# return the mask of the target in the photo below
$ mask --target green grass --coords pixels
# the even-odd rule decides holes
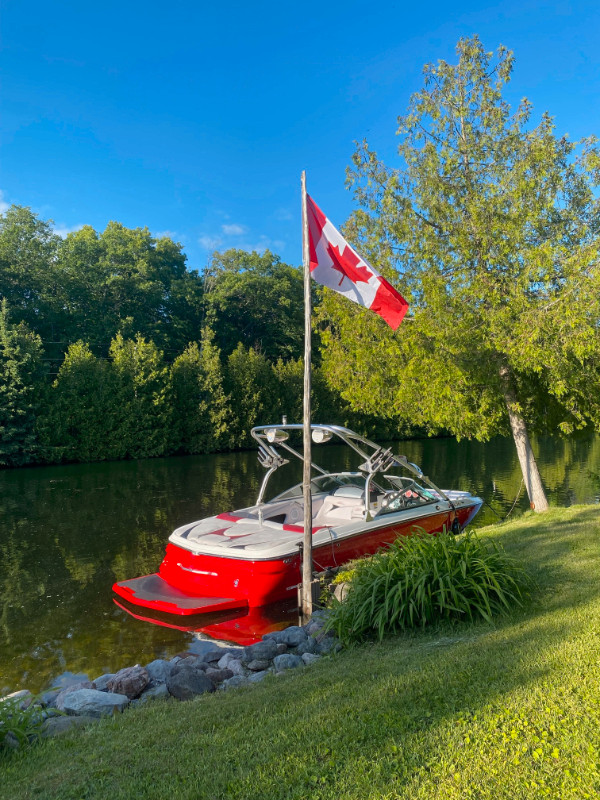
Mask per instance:
[[[543,797],[578,800],[600,796],[600,508],[587,506],[533,515],[482,532],[526,564],[540,588],[530,604],[494,625],[485,622],[402,635],[373,645],[358,646],[302,672],[273,677],[251,688],[202,698],[186,704],[164,703],[147,709],[130,711],[62,739],[48,741],[0,761],[0,797],[15,800],[23,798],[208,799],[272,800],[276,798],[394,798],[443,800],[457,798],[528,800]]]

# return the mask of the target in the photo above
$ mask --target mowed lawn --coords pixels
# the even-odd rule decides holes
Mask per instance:
[[[600,798],[600,506],[579,506],[521,518],[514,522],[485,529],[481,535],[495,540],[526,564],[540,587],[530,605],[494,625],[480,624],[420,632],[349,650],[304,670],[269,678],[253,687],[202,697],[190,703],[165,702],[128,712],[61,739],[51,740],[0,760],[0,797],[15,800],[23,798],[197,799],[354,798],[436,798],[511,798]]]

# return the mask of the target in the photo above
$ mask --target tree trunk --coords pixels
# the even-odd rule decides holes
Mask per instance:
[[[510,424],[531,508],[537,512],[542,512],[547,510],[549,506],[536,461],[531,446],[525,422],[518,410],[519,408],[509,368],[503,365],[500,370],[500,376],[502,383],[504,397],[509,417]]]

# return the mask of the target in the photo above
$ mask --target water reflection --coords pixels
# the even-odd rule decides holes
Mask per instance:
[[[87,673],[92,677],[127,665],[173,655],[190,647],[192,632],[143,623],[112,604],[112,582],[155,571],[160,563],[169,532],[181,523],[250,504],[255,500],[263,474],[253,451],[233,454],[16,470],[0,472],[0,689],[41,688],[66,671]],[[511,440],[498,439],[486,444],[439,439],[394,443],[393,448],[415,462],[442,488],[468,489],[482,496],[502,516],[510,509],[521,487],[521,474]],[[600,493],[600,437],[587,435],[561,440],[546,438],[534,443],[551,504],[560,505],[597,500]],[[350,469],[357,465],[345,448],[326,446],[314,455],[325,468]],[[300,466],[290,464],[273,477],[270,493],[275,494],[301,479]],[[496,521],[495,513],[485,506],[475,522],[480,525]],[[514,514],[529,507],[522,487]],[[225,620],[217,635],[225,635],[229,629]]]
[[[112,602],[132,617],[142,622],[195,634],[195,638],[225,641],[245,646],[259,642],[265,634],[284,629],[290,625],[299,625],[299,614],[296,600],[280,602],[267,606],[216,612],[212,614],[177,616],[167,614],[155,613],[130,604],[120,598],[114,598]]]

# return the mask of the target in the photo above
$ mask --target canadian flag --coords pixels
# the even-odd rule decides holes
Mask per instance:
[[[395,289],[364,260],[355,251],[326,217],[311,198],[306,195],[309,234],[310,270],[315,281],[334,290],[351,300],[379,314],[394,331],[398,328],[408,308],[408,304],[399,292]]]

